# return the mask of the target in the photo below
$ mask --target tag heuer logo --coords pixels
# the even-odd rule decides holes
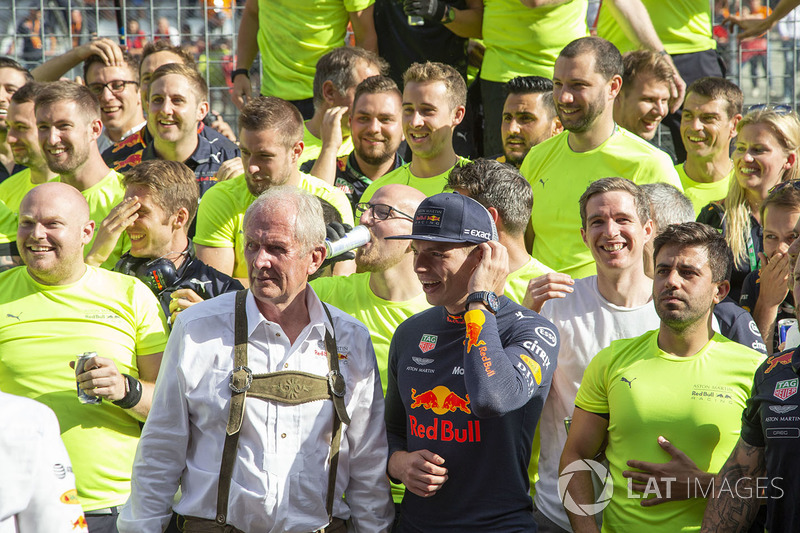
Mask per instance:
[[[420,350],[425,353],[435,348],[439,336],[428,334],[424,334],[421,339],[419,346]]]
[[[430,358],[412,357],[412,359],[417,365],[421,366],[425,366],[433,362],[435,360]],[[435,341],[434,339],[434,343],[435,345]]]
[[[783,401],[796,394],[798,390],[798,385],[800,382],[800,378],[796,378],[777,382],[775,387],[774,396]]]

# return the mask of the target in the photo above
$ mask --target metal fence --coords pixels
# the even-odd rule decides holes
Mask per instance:
[[[0,55],[11,55],[31,67],[84,43],[96,36],[118,38],[120,23],[126,30],[126,43],[132,52],[140,51],[144,42],[160,38],[168,39],[191,50],[197,59],[200,70],[208,82],[212,109],[222,114],[230,122],[235,119],[236,111],[229,98],[229,74],[233,67],[236,47],[236,36],[245,0],[91,0],[0,0]],[[714,32],[720,52],[728,63],[729,75],[744,91],[746,104],[776,102],[796,105],[800,88],[795,79],[800,59],[800,7],[766,37],[740,45],[734,34],[722,24],[726,13],[745,13],[762,2],[748,0],[709,0],[714,14]],[[590,0],[587,20],[591,26],[595,19],[600,0]],[[80,75],[79,67],[70,76]],[[259,81],[253,78],[254,87],[258,87]]]

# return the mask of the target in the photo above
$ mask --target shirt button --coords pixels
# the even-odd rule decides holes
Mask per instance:
[[[279,337],[281,336],[280,333],[276,333],[276,336]]]
[[[282,433],[281,436],[281,438],[286,438],[287,434],[286,436],[286,433]]]

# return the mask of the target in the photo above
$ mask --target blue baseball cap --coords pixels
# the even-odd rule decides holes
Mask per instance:
[[[492,240],[498,240],[496,227],[490,214],[486,208],[478,202],[467,196],[456,193],[440,193],[423,200],[416,211],[414,217],[411,235],[385,237],[388,239],[408,239],[452,243],[467,243],[478,244]]]

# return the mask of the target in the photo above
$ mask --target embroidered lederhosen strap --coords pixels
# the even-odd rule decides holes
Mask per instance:
[[[218,484],[217,510],[215,520],[220,525],[226,524],[231,479],[237,452],[238,439],[244,414],[246,396],[293,405],[322,400],[331,399],[334,405],[333,428],[331,445],[328,489],[326,506],[329,522],[332,518],[333,504],[341,438],[341,423],[351,424],[345,409],[344,399],[346,387],[344,379],[339,371],[338,352],[334,336],[325,327],[325,339],[328,356],[329,373],[325,377],[298,371],[284,371],[254,375],[247,365],[247,321],[245,309],[247,289],[237,292],[235,300],[234,342],[234,368],[229,385],[232,392],[229,415]],[[333,321],[327,307],[322,305],[333,329]]]

